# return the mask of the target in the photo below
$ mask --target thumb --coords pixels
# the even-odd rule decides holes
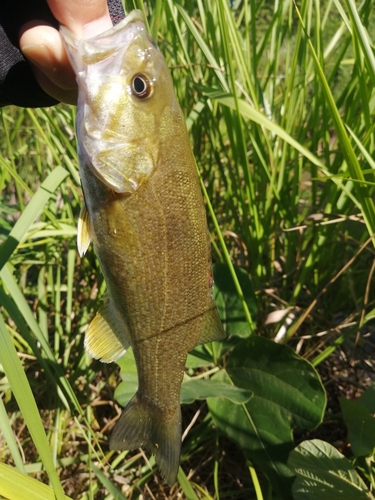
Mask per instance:
[[[19,42],[20,48],[23,53],[33,64],[34,74],[43,90],[53,97],[60,101],[76,104],[77,93],[75,75],[70,64],[59,33],[55,28],[46,24],[41,24],[37,21],[33,21],[24,25],[21,30]]]
[[[78,38],[88,38],[96,35],[112,27],[112,24],[106,0],[47,0],[50,10],[59,23],[65,26]]]

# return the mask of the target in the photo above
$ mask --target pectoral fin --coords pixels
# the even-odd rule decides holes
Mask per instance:
[[[126,350],[130,345],[127,336],[126,327],[120,318],[110,298],[107,297],[104,303],[95,316],[88,329],[85,336],[85,347],[87,351],[91,356],[104,362],[109,363],[114,361],[124,354]]]
[[[222,325],[217,309],[214,304],[208,311],[204,313],[204,320],[202,328],[196,343],[196,346],[207,342],[211,342],[221,340],[227,336]]]
[[[91,241],[90,232],[90,221],[89,214],[86,207],[85,201],[83,201],[78,220],[77,233],[77,245],[79,253],[81,257],[85,254],[89,246]]]

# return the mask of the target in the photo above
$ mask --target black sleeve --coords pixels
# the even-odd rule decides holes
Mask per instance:
[[[3,0],[0,9],[0,106],[12,104],[23,107],[40,107],[51,106],[59,102],[44,92],[38,84],[29,63],[23,56],[19,48],[18,37],[21,26],[30,20],[42,20],[58,28],[58,22],[53,16],[45,0]],[[124,12],[122,7],[121,0],[107,0],[112,21],[114,25],[124,18]]]

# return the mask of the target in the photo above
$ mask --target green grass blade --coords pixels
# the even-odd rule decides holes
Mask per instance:
[[[365,179],[360,165],[349,138],[327,81],[322,67],[310,39],[306,32],[307,42],[314,61],[316,72],[322,86],[326,100],[327,105],[332,117],[344,157],[345,157],[351,177],[359,182],[356,186],[357,199],[359,200],[364,218],[370,235],[375,234],[375,206],[367,187]],[[297,13],[302,24],[304,26],[303,20],[296,5]],[[375,238],[373,238],[373,243],[375,247]]]
[[[191,32],[193,34],[194,38],[199,45],[202,51],[210,65],[214,68],[214,71],[224,90],[228,92],[228,85],[223,73],[220,69],[220,65],[215,58],[211,50],[200,33],[188,14],[181,6],[177,4],[176,6],[180,13],[187,27]]]
[[[15,465],[19,471],[25,473],[25,470],[21,455],[11,426],[9,422],[8,416],[2,398],[0,398],[0,429],[3,436],[8,446],[10,454],[14,461]]]
[[[68,380],[66,378],[59,364],[56,363],[56,359],[28,304],[26,299],[18,285],[14,277],[6,265],[0,272],[0,277],[8,290],[18,310],[18,314],[23,318],[35,336],[38,342],[40,343],[42,350],[47,358],[51,362],[51,366],[55,373],[55,377],[59,382],[75,408],[83,416],[83,411]],[[71,408],[65,396],[59,387],[59,396],[62,402],[67,409]]]
[[[37,108],[33,110],[38,121],[44,120],[46,122],[52,127],[53,131],[51,139],[54,145],[54,150],[57,150],[61,154],[62,164],[69,172],[76,185],[80,186],[80,182],[79,171],[77,167],[77,154],[76,141],[72,140],[74,136],[74,121],[70,116],[67,121],[67,113],[63,109],[58,115],[59,121],[56,120],[56,113],[52,115],[45,108]]]
[[[49,380],[53,381],[58,378],[52,372],[45,358],[42,356],[40,347],[31,335],[26,323],[17,305],[8,294],[6,294],[0,282],[0,303],[15,323],[22,337],[29,346],[37,359]],[[63,392],[57,387],[58,395],[64,406],[69,410],[69,405]]]
[[[264,499],[256,470],[251,466],[249,466],[249,469],[250,473],[253,483],[256,494],[256,496],[257,500],[264,500]]]
[[[6,464],[0,463],[0,497],[3,497],[9,500],[56,500],[56,497],[52,488],[35,479],[23,474]],[[69,497],[65,495],[58,497],[64,500],[73,500]]]
[[[17,187],[17,191],[19,192],[19,188],[22,187],[25,191],[27,193],[31,195],[34,193],[32,191],[26,183],[20,176],[15,169],[15,168],[10,162],[6,160],[2,157],[0,157],[0,166],[11,175],[14,180]],[[20,208],[23,209],[23,204],[24,203],[20,202]],[[22,199],[22,195],[21,197],[21,201]]]
[[[375,86],[375,58],[373,50],[371,46],[370,38],[367,31],[364,27],[360,19],[357,8],[353,0],[345,0],[349,13],[352,23],[353,30],[356,37],[362,49],[365,60],[365,63],[372,82],[372,85]]]
[[[22,413],[33,441],[37,449],[53,487],[57,500],[63,500],[65,496],[62,489],[61,484],[52,459],[51,451],[49,445],[35,400],[28,381],[16,351],[14,347],[2,316],[0,316],[0,342],[1,346],[0,355],[0,362],[8,379],[15,397]]]
[[[63,180],[69,175],[67,171],[61,167],[57,167],[49,174],[47,178],[42,184],[29,203],[15,225],[12,229],[8,237],[0,247],[0,271],[6,263],[7,262],[19,243],[23,240],[33,222],[39,216],[48,200],[54,193]]]
[[[179,469],[177,478],[180,485],[183,490],[184,493],[187,500],[199,500],[196,494],[184,472],[180,466]]]
[[[252,332],[254,331],[254,323],[249,309],[243,294],[238,278],[236,274],[227,248],[219,225],[211,203],[209,199],[207,191],[201,177],[200,178],[200,182],[203,193],[207,203],[208,209],[214,223],[215,228],[224,254],[225,260],[228,265],[237,293],[241,301],[244,311],[246,319],[249,325]]]
[[[68,255],[68,269],[67,286],[68,290],[67,293],[66,320],[65,329],[66,333],[70,334],[71,330],[71,319],[73,296],[73,281],[75,268],[76,256],[77,254],[75,240],[74,242],[74,247],[69,248]]]
[[[126,500],[126,498],[121,492],[118,488],[116,488],[113,484],[99,468],[94,465],[96,464],[91,463],[91,467],[94,473],[99,480],[112,496],[114,500]]]
[[[310,161],[314,164],[325,170],[325,166],[315,155],[289,134],[284,129],[274,122],[270,120],[262,113],[253,108],[250,104],[243,100],[238,100],[238,109],[242,116],[253,121],[279,137],[292,146]],[[236,106],[234,98],[231,96],[218,95],[217,97],[211,95],[211,98],[223,105],[235,110]]]
[[[366,161],[373,170],[375,171],[375,161],[371,156],[370,152],[368,151],[360,140],[352,130],[348,127],[347,127],[349,131],[350,134],[356,143],[358,147]]]
[[[84,411],[79,402],[70,382],[65,375],[61,367],[57,362],[52,350],[37,323],[25,297],[19,287],[14,277],[9,270],[6,265],[0,272],[0,277],[8,290],[18,310],[17,314],[27,323],[39,342],[45,355],[51,363],[51,368],[54,373],[54,379],[58,381],[57,390],[58,395],[61,401],[69,412],[70,410],[69,400],[73,407],[82,418],[86,429],[90,432],[91,428],[89,423],[85,416]],[[83,436],[91,447],[91,441],[84,429],[80,426]],[[94,441],[100,451],[100,447],[95,436]],[[95,453],[97,459],[100,460],[99,456]]]

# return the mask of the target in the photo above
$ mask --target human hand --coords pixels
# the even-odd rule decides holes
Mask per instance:
[[[59,101],[76,105],[77,99],[77,86],[74,73],[69,61],[59,31],[52,26],[42,21],[34,20],[21,26],[19,44],[23,55],[32,63],[34,74],[41,88],[47,93]],[[78,38],[94,36],[112,27],[112,22],[110,17],[106,0],[47,0],[50,10],[59,23],[65,26]]]

